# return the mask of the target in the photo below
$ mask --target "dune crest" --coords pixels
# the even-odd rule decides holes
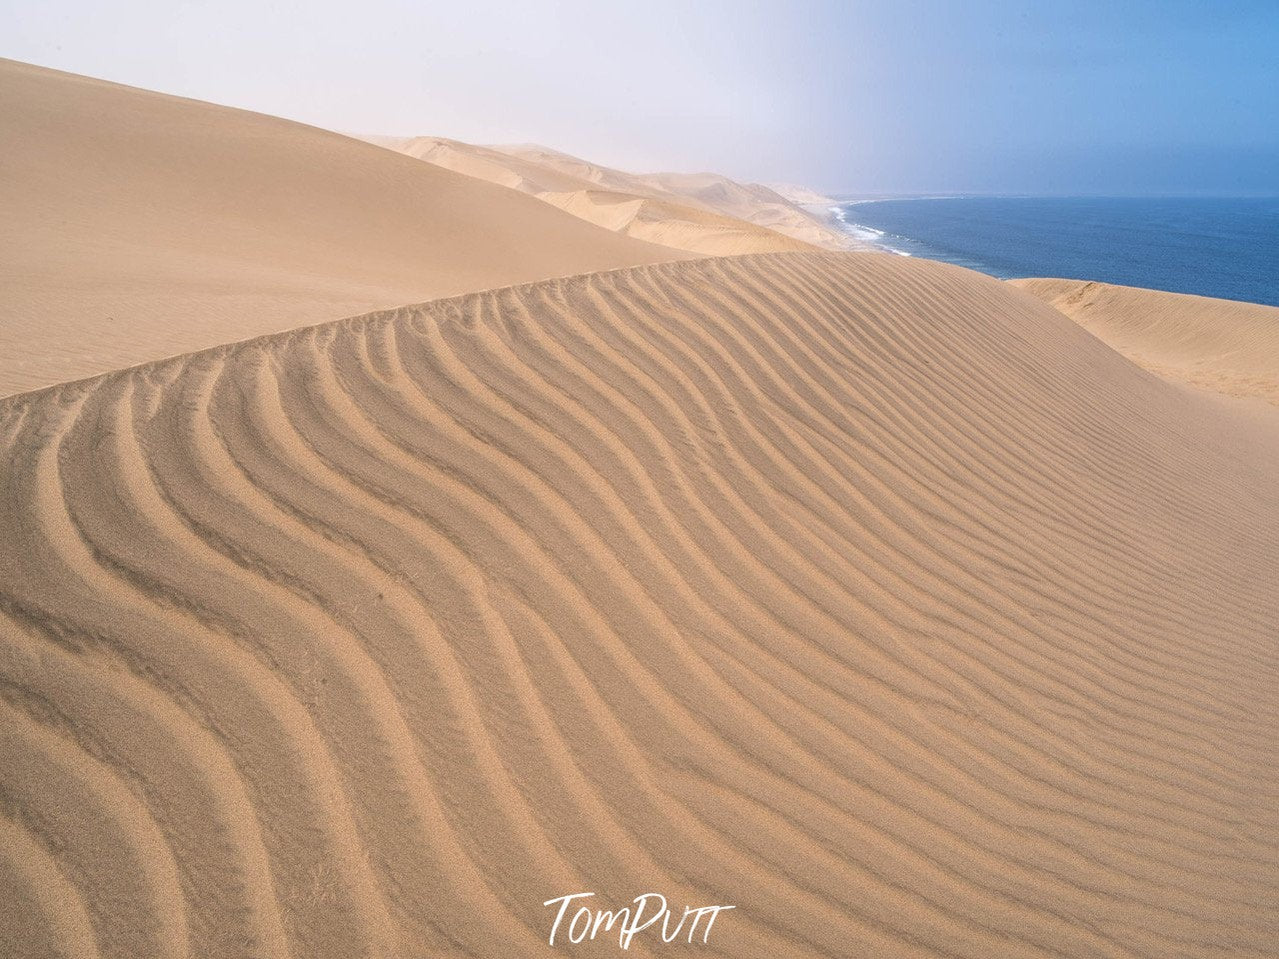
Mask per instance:
[[[528,144],[494,147],[499,151],[568,173],[613,190],[638,192],[655,191],[660,195],[700,205],[706,210],[746,221],[787,235],[819,247],[834,250],[863,249],[862,245],[852,237],[800,207],[771,188],[757,184],[742,184],[715,173],[684,174],[674,173],[631,174],[602,166],[547,147]]]
[[[793,251],[817,248],[848,250],[862,248],[856,240],[766,186],[741,184],[716,174],[632,174],[594,164],[561,152],[534,145],[483,147],[439,137],[404,137],[366,136],[365,140],[446,168],[528,193],[593,223],[640,239],[691,252],[714,255]]]
[[[1008,281],[1060,310],[1133,361],[1163,376],[1233,396],[1259,397],[1279,406],[1279,307],[1087,281],[1037,278]]]
[[[226,342],[386,307],[543,278],[679,258],[686,254],[612,233],[508,190],[389,153],[348,137],[279,119],[0,59],[0,312],[0,396]]]
[[[588,889],[614,904],[655,889],[677,904],[729,903],[708,952],[739,957],[1269,955],[1279,940],[1279,783],[1276,438],[1142,372],[1050,308],[974,272],[898,257],[792,253],[650,265],[485,292],[264,337],[0,401],[5,497],[0,502],[0,952],[16,957],[550,956],[548,899]],[[634,956],[670,954],[637,937]],[[578,951],[614,955],[615,940]]]

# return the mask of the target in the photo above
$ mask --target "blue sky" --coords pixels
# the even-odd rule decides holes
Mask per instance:
[[[759,3],[742,0],[494,3],[489,0],[365,0],[361,3],[225,0],[221,3],[63,0],[0,0],[0,56],[280,115],[339,130],[401,134],[433,133],[476,142],[541,142],[630,169],[716,170],[747,179],[795,181],[846,192],[1206,193],[1279,194],[1279,2],[942,2],[938,0]]]

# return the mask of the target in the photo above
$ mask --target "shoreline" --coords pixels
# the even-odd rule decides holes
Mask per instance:
[[[1267,306],[1279,306],[1279,283],[1267,272],[1266,263],[1277,247],[1266,231],[1267,218],[1273,216],[1270,198],[1192,198],[984,196],[932,196],[832,199],[824,212],[830,222],[857,241],[887,253],[938,260],[982,272],[1001,280],[1041,277],[1064,277]],[[902,202],[871,224],[856,216],[853,208],[890,201]],[[967,201],[926,211],[909,205],[921,200]]]
[[[915,255],[883,242],[883,238],[888,235],[883,231],[864,224],[850,222],[846,217],[844,207],[863,202],[877,202],[875,201],[842,201],[831,199],[830,204],[822,208],[824,216],[834,227],[859,242],[871,247],[874,251],[909,257]]]

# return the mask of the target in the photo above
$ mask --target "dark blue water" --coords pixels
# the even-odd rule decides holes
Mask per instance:
[[[950,262],[1003,278],[1034,276],[1075,278],[1279,305],[1279,198],[1028,198],[969,197],[872,201],[844,204],[838,209],[847,229],[897,252]]]

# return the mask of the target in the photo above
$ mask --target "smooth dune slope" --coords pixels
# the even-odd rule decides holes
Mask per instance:
[[[592,181],[498,150],[438,137],[401,138],[370,136],[363,139],[441,167],[524,192],[601,227],[645,241],[703,255],[726,255],[815,249],[814,245],[742,219],[715,213],[700,205],[693,206],[641,184],[638,179],[624,187],[603,188]]]
[[[380,308],[543,278],[676,258],[683,254],[614,234],[491,184],[400,157],[350,138],[279,119],[0,60],[0,394],[18,392],[220,343]]]
[[[1014,285],[1051,304],[1135,362],[1161,375],[1233,396],[1258,397],[1279,405],[1279,307],[1078,280],[1037,278],[1008,281]]]
[[[239,343],[0,402],[0,689],[0,953],[13,957],[549,956],[550,898],[590,890],[602,908],[657,890],[676,905],[732,904],[699,954],[739,957],[1268,956],[1279,954],[1279,754],[1276,438],[1137,368],[1051,308],[988,277],[940,264],[888,256],[781,254],[670,263],[490,291]],[[654,957],[695,947],[660,944],[650,930],[629,952]],[[604,936],[573,954],[615,955],[618,940]]]

